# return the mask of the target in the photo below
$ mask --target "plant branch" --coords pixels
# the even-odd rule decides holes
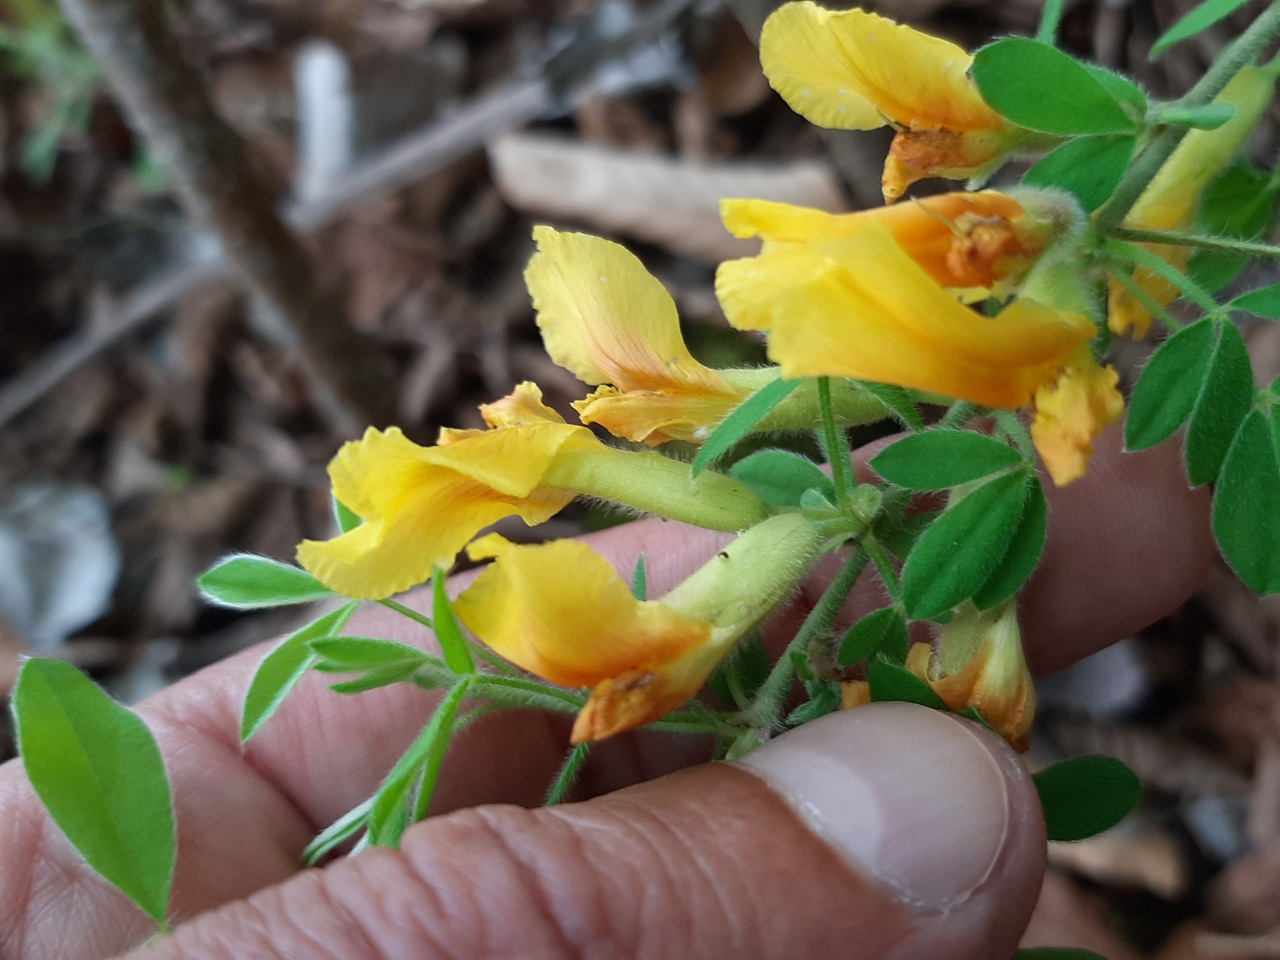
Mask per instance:
[[[1164,231],[1118,227],[1111,232],[1111,236],[1117,239],[1144,243],[1194,247],[1228,253],[1237,253],[1249,256],[1275,258],[1280,257],[1280,246],[1253,241],[1235,239],[1224,237],[1184,234]]]

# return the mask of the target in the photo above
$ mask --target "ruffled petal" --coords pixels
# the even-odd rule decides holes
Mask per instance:
[[[769,357],[781,365],[783,377],[842,376],[918,388],[995,407],[1014,408],[1028,404],[1037,388],[1062,367],[1065,358],[1094,335],[1094,325],[1082,316],[1029,301],[1016,301],[994,317],[985,317],[961,305],[905,254],[882,226],[870,224],[856,236],[807,248],[785,249],[723,264],[717,274],[716,290],[731,324],[740,328],[769,330]]]
[[[449,567],[462,547],[483,528],[503,517],[517,515],[533,526],[548,519],[572,501],[572,492],[539,489],[539,482],[560,452],[600,445],[586,428],[560,423],[478,432],[443,446],[424,448],[408,440],[397,427],[382,432],[370,429],[361,440],[345,444],[329,466],[334,496],[365,521],[360,526],[329,541],[304,541],[298,548],[299,563],[332,590],[355,599],[382,599],[427,580],[436,566]]]
[[[1037,391],[1035,398],[1036,413],[1031,428],[1033,442],[1051,477],[1059,487],[1084,476],[1092,451],[1092,441],[1123,413],[1123,397],[1117,389],[1118,375],[1112,367],[1100,367],[1085,350],[1074,364],[1066,368],[1056,380]]]
[[[795,111],[817,125],[850,130],[871,130],[888,122],[911,129],[946,129],[956,131],[1006,130],[1009,124],[985,103],[966,74],[973,59],[960,47],[859,9],[832,11],[805,0],[780,7],[765,23],[760,41],[762,67],[771,84]]]
[[[614,436],[651,445],[677,440],[695,443],[702,443],[720,422],[745,398],[747,392],[722,392],[711,394],[686,394],[667,391],[621,391],[611,386],[602,386],[586,398],[572,403],[584,424],[598,423]]]
[[[471,543],[467,553],[474,559],[496,559],[454,603],[458,618],[477,636],[508,661],[550,681],[567,686],[592,686],[635,670],[651,671],[709,640],[711,625],[681,614],[659,602],[637,600],[610,564],[580,541],[561,540],[535,546],[517,546],[492,533]]]
[[[724,385],[718,374],[694,360],[682,338],[675,304],[660,282],[647,272],[639,260],[622,246],[600,238],[582,234],[560,232],[544,225],[533,230],[539,248],[525,272],[526,282],[532,296],[545,346],[552,359],[590,385],[610,384],[623,391],[673,389],[701,392],[724,390]]]

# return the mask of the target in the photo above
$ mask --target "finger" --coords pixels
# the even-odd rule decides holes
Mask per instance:
[[[1033,904],[1044,861],[1044,836],[1033,785],[1015,757],[991,735],[970,724],[911,705],[883,704],[831,717],[781,737],[737,765],[702,766],[586,803],[535,811],[506,807],[482,807],[421,823],[406,835],[402,851],[375,850],[283,884],[196,920],[134,957],[152,960],[297,957],[331,958],[523,956],[547,959],[613,955],[668,960],[722,956],[745,958],[834,958],[968,960],[1011,955]]]

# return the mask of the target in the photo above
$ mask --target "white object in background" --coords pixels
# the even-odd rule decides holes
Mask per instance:
[[[304,44],[297,53],[294,66],[294,79],[297,97],[298,149],[294,188],[296,200],[300,203],[307,203],[324,195],[335,181],[350,165],[353,151],[354,107],[350,66],[344,53],[331,42],[316,40]]]

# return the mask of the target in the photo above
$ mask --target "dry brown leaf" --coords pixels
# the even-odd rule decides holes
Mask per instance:
[[[719,222],[719,200],[724,197],[754,197],[831,210],[842,208],[841,193],[834,174],[825,162],[809,160],[781,164],[704,163],[626,152],[544,135],[517,134],[498,139],[489,151],[497,183],[508,203],[522,211],[557,219],[577,221],[593,229],[623,235],[710,262],[754,254],[759,244],[731,237]]]

